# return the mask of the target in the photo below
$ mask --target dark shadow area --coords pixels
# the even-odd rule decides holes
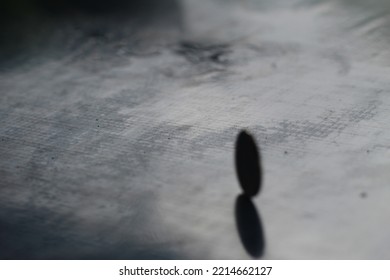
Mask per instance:
[[[132,12],[130,13],[140,12],[152,9],[154,9],[159,5],[165,6],[164,1],[146,0],[109,0],[111,1],[103,0],[62,0],[58,1],[42,0],[35,0],[36,5],[43,10],[51,12],[60,14],[66,12],[77,11],[89,14],[100,14],[115,13]],[[170,1],[167,0],[168,6]]]
[[[265,241],[261,219],[254,205],[249,197],[242,194],[237,197],[235,204],[235,216],[237,228],[241,241],[248,254],[255,258],[258,258],[262,256],[264,251],[265,245]]]
[[[73,260],[77,259],[96,260],[143,259],[182,259],[187,257],[176,253],[174,244],[168,242],[160,243],[149,242],[148,240],[140,240],[139,236],[126,234],[120,239],[113,241],[111,232],[117,230],[114,224],[109,228],[103,224],[99,226],[99,230],[94,229],[81,231],[72,217],[72,215],[59,215],[44,209],[36,210],[21,210],[5,208],[1,208],[0,221],[0,260],[40,260],[45,259],[56,260]],[[137,223],[130,223],[124,232],[130,227],[134,230],[152,230],[151,228],[145,229],[145,225],[141,225]]]
[[[246,195],[250,196],[254,196],[261,190],[262,176],[261,161],[259,151],[257,147],[256,143],[254,139],[250,134],[245,131],[241,131],[237,138],[236,142],[235,151],[235,162],[237,174],[238,179],[243,190]]]
[[[109,0],[60,0],[56,1],[44,0],[5,0],[0,3],[1,21],[11,21],[16,18],[19,19],[28,17],[34,14],[37,14],[41,16],[45,15],[60,16],[58,15],[75,14],[105,15],[116,14],[114,15],[123,14],[134,15],[138,13],[160,12],[162,8],[166,11],[173,8],[172,4],[177,5],[176,1],[169,0],[165,1],[151,0]]]
[[[36,64],[45,59],[61,58],[67,61],[78,60],[90,57],[103,57],[113,66],[118,61],[123,60],[123,56],[133,55],[139,52],[148,53],[150,48],[154,50],[165,43],[171,43],[173,33],[180,33],[182,22],[180,0],[166,0],[162,1],[154,0],[113,0],[109,1],[101,0],[62,0],[58,1],[42,0],[5,0],[0,3],[0,68],[19,66],[24,63]]]

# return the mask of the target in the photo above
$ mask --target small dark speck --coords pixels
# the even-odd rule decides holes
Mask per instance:
[[[368,153],[370,153],[370,150],[365,151]]]
[[[97,127],[100,127],[98,124]]]
[[[52,157],[50,158],[53,160],[56,158]]]
[[[288,154],[288,151],[284,151],[284,154]]]
[[[100,119],[96,118],[96,122],[97,121]]]
[[[221,62],[221,55],[223,55],[223,52],[217,52],[215,53],[211,55],[210,54],[210,59],[215,62]]]
[[[365,192],[361,192],[360,195],[361,198],[366,198],[367,197],[367,193]]]
[[[1,139],[1,141],[4,141],[4,139]]]
[[[169,140],[172,138],[168,137]]]

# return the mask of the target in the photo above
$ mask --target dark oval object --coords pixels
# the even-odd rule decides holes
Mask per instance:
[[[236,141],[235,154],[235,160],[236,168],[238,179],[243,190],[246,195],[251,196],[255,196],[260,190],[262,179],[262,173],[259,152],[256,143],[254,139],[250,134],[245,131],[241,131],[238,136]]]

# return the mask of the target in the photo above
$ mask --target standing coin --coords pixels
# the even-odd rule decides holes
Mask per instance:
[[[245,131],[241,131],[238,136],[236,141],[235,154],[235,162],[238,179],[243,190],[246,195],[250,196],[254,196],[260,191],[262,179],[262,174],[260,158],[259,152],[256,143],[254,139],[250,134]]]

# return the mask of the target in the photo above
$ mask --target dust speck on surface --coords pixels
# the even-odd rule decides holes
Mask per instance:
[[[227,44],[205,44],[185,41],[180,43],[178,50],[177,48],[177,53],[184,56],[187,60],[193,63],[199,63],[206,62],[218,64],[227,64],[227,54],[229,53],[229,49]]]

